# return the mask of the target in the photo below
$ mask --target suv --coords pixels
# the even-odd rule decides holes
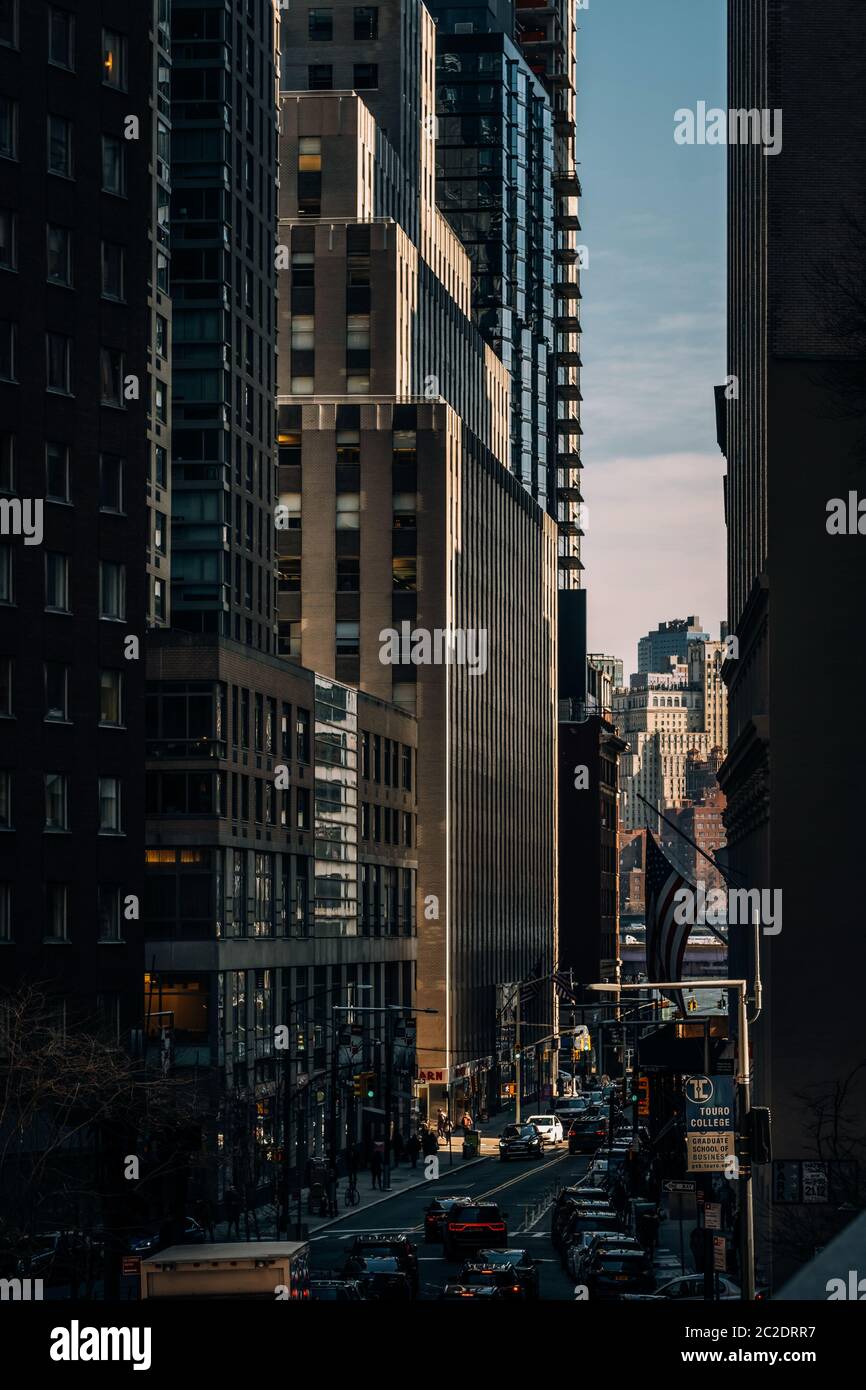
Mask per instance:
[[[460,1286],[464,1288],[471,1287],[486,1286],[498,1288],[501,1292],[501,1296],[514,1299],[522,1299],[526,1297],[526,1290],[511,1265],[503,1264],[494,1265],[479,1261],[470,1261],[463,1264],[458,1277]]]
[[[419,1280],[418,1261],[414,1246],[405,1235],[371,1233],[356,1236],[349,1247],[345,1269],[345,1275],[350,1278],[356,1277],[356,1272],[364,1261],[392,1258],[396,1260],[399,1269],[408,1276],[414,1291],[417,1292]]]
[[[506,1216],[495,1203],[479,1203],[453,1209],[445,1222],[443,1236],[444,1258],[455,1261],[462,1252],[472,1252],[488,1246],[504,1246],[507,1242]]]
[[[543,1155],[543,1140],[535,1124],[526,1123],[521,1125],[511,1124],[506,1126],[499,1141],[499,1152],[501,1161],[506,1161],[511,1157],[534,1157],[540,1159]]]
[[[568,1131],[568,1145],[570,1154],[581,1153],[594,1153],[604,1142],[607,1137],[607,1126],[603,1118],[597,1119],[580,1119],[573,1121]]]
[[[447,1196],[434,1199],[426,1209],[424,1216],[424,1237],[426,1243],[441,1242],[447,1215],[456,1207],[470,1205],[472,1199],[467,1196]]]
[[[650,1257],[645,1251],[631,1248],[603,1247],[587,1260],[583,1269],[583,1278],[593,1299],[617,1299],[626,1294],[651,1294],[655,1290],[656,1281]]]
[[[535,1125],[544,1142],[554,1144],[561,1142],[563,1138],[563,1125],[561,1119],[555,1114],[541,1114],[528,1116],[527,1124]]]

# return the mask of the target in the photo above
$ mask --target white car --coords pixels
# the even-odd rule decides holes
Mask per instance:
[[[528,1118],[527,1123],[536,1125],[545,1143],[555,1144],[563,1141],[563,1128],[561,1120],[554,1114],[533,1115]]]

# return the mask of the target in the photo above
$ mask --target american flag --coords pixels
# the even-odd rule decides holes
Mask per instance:
[[[647,829],[646,874],[646,952],[649,980],[681,980],[684,953],[691,926],[675,921],[676,895],[680,889],[687,889],[694,894],[695,888],[674,866],[664,853],[652,832]],[[681,991],[668,991],[668,996],[672,998],[684,1017],[686,1012],[684,996]]]

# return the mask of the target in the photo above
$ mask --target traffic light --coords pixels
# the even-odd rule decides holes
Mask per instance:
[[[364,1078],[362,1074],[359,1074],[352,1077],[353,1089],[353,1096],[356,1098],[361,1098],[362,1094],[362,1085]]]
[[[771,1131],[771,1113],[768,1107],[752,1107],[749,1112],[748,1128],[750,1156],[754,1163],[769,1163],[772,1158]]]
[[[650,1098],[649,1077],[641,1074],[638,1078],[638,1116],[648,1117],[650,1113]]]

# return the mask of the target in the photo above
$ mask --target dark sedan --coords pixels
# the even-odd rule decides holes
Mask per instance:
[[[513,1268],[509,1265],[498,1266],[482,1262],[473,1262],[463,1264],[458,1276],[459,1284],[463,1287],[493,1287],[499,1289],[503,1297],[522,1299],[527,1296]]]
[[[436,1199],[426,1208],[424,1218],[424,1234],[425,1242],[432,1243],[443,1239],[444,1226],[448,1215],[456,1206],[465,1206],[471,1204],[471,1198],[467,1196],[444,1196]]]
[[[574,1120],[568,1131],[568,1141],[569,1153],[594,1153],[605,1142],[608,1132],[608,1127],[602,1119]]]
[[[526,1249],[514,1248],[484,1248],[478,1252],[478,1261],[486,1265],[501,1268],[509,1267],[514,1273],[518,1281],[525,1290],[527,1298],[534,1299],[539,1297],[539,1266]]]
[[[372,1233],[356,1236],[349,1248],[344,1272],[349,1279],[355,1277],[355,1272],[365,1260],[390,1258],[396,1260],[398,1268],[409,1277],[414,1292],[418,1289],[418,1261],[414,1246],[405,1235]]]
[[[543,1140],[536,1126],[528,1124],[519,1126],[514,1124],[506,1126],[499,1141],[500,1160],[505,1161],[514,1157],[530,1157],[540,1159],[543,1153]]]
[[[351,1262],[353,1269],[350,1277],[359,1283],[364,1298],[369,1300],[410,1301],[413,1296],[412,1281],[405,1271],[401,1269],[398,1260],[392,1257],[374,1257],[364,1258],[356,1257],[352,1262],[347,1261],[347,1274]]]
[[[583,1278],[592,1299],[617,1299],[626,1294],[651,1294],[655,1290],[656,1280],[651,1261],[646,1252],[627,1248],[619,1249],[605,1246],[586,1265]]]

